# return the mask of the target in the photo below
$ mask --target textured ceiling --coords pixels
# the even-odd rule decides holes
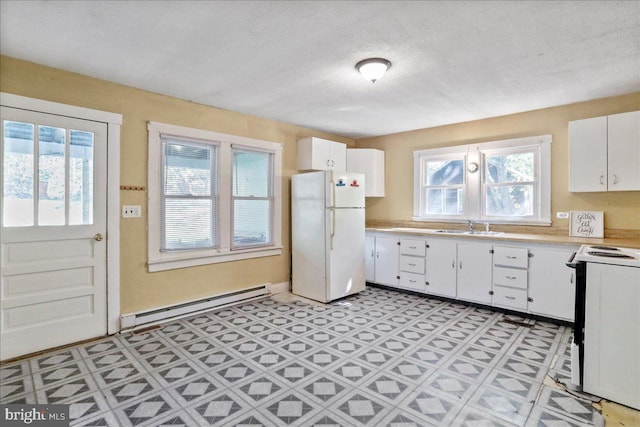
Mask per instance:
[[[2,54],[200,103],[354,138],[387,134],[490,117],[640,91],[640,1],[469,1],[389,1],[232,1],[0,1],[0,6],[0,50]],[[374,84],[366,81],[353,69],[356,62],[373,55],[389,59],[393,64],[386,76]]]

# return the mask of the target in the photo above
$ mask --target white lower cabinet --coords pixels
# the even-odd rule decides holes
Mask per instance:
[[[528,295],[526,289],[518,289],[506,287],[496,286],[493,288],[492,305],[519,311],[527,311],[527,301]]]
[[[529,311],[532,313],[563,320],[574,321],[575,287],[575,270],[565,266],[571,255],[578,247],[558,248],[546,248],[532,248],[529,269]]]
[[[508,246],[494,246],[493,251],[493,276],[492,305],[518,311],[527,311],[528,307],[528,280],[529,252],[527,248]]]
[[[395,237],[383,237],[377,236],[375,239],[375,265],[374,269],[375,283],[396,287],[398,286],[399,264],[399,238]]]
[[[567,321],[574,321],[575,271],[564,264],[578,248],[574,246],[516,243],[505,245],[499,240],[488,240],[480,242],[468,242],[446,237],[406,238],[413,236],[385,234],[381,235],[368,234],[366,238],[366,269],[368,282],[411,290],[439,296],[519,311]]]
[[[425,291],[425,265],[426,243],[424,240],[405,239],[401,237],[400,242],[399,282],[398,283],[400,287],[423,292]]]
[[[368,282],[375,282],[375,243],[376,239],[375,236],[367,235],[365,238],[365,280]]]
[[[465,243],[457,244],[457,298],[461,300],[480,303],[490,305],[492,300],[491,292],[492,288],[492,243]]]
[[[456,298],[457,258],[457,242],[444,239],[432,239],[427,241],[426,254],[426,293],[438,295],[450,298]]]

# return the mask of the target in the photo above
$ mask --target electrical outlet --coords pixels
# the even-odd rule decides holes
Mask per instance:
[[[560,219],[568,219],[569,217],[569,213],[567,212],[557,212],[557,218]]]
[[[141,217],[141,206],[137,205],[123,205],[122,208],[122,217],[125,218]]]

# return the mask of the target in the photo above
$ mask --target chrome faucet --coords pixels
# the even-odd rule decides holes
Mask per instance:
[[[470,232],[472,233],[474,230],[474,221],[472,220],[468,220],[469,233]]]

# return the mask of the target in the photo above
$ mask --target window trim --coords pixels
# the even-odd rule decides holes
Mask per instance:
[[[282,144],[234,135],[150,121],[147,126],[148,132],[148,248],[147,264],[149,272],[153,272],[261,257],[282,255]],[[162,171],[161,134],[218,145],[217,171],[218,193],[218,232],[219,244],[217,248],[188,250],[165,252],[160,252],[160,214]],[[232,228],[231,206],[232,196],[231,192],[232,148],[234,144],[250,149],[273,152],[273,240],[272,245],[231,250]]]
[[[414,151],[414,207],[412,220],[416,221],[453,222],[465,222],[469,220],[502,224],[534,225],[547,226],[551,225],[551,151],[552,135],[547,135],[536,136],[494,141],[441,148],[420,150]],[[524,151],[532,151],[527,148],[533,148],[538,151],[537,157],[538,163],[536,172],[537,180],[537,203],[535,217],[500,217],[484,215],[484,171],[486,154],[502,153],[506,154]],[[421,198],[423,173],[422,166],[425,157],[433,158],[458,155],[466,158],[464,211],[463,215],[422,215],[423,207]],[[469,173],[468,168],[471,163],[475,163],[479,166],[477,172]]]

